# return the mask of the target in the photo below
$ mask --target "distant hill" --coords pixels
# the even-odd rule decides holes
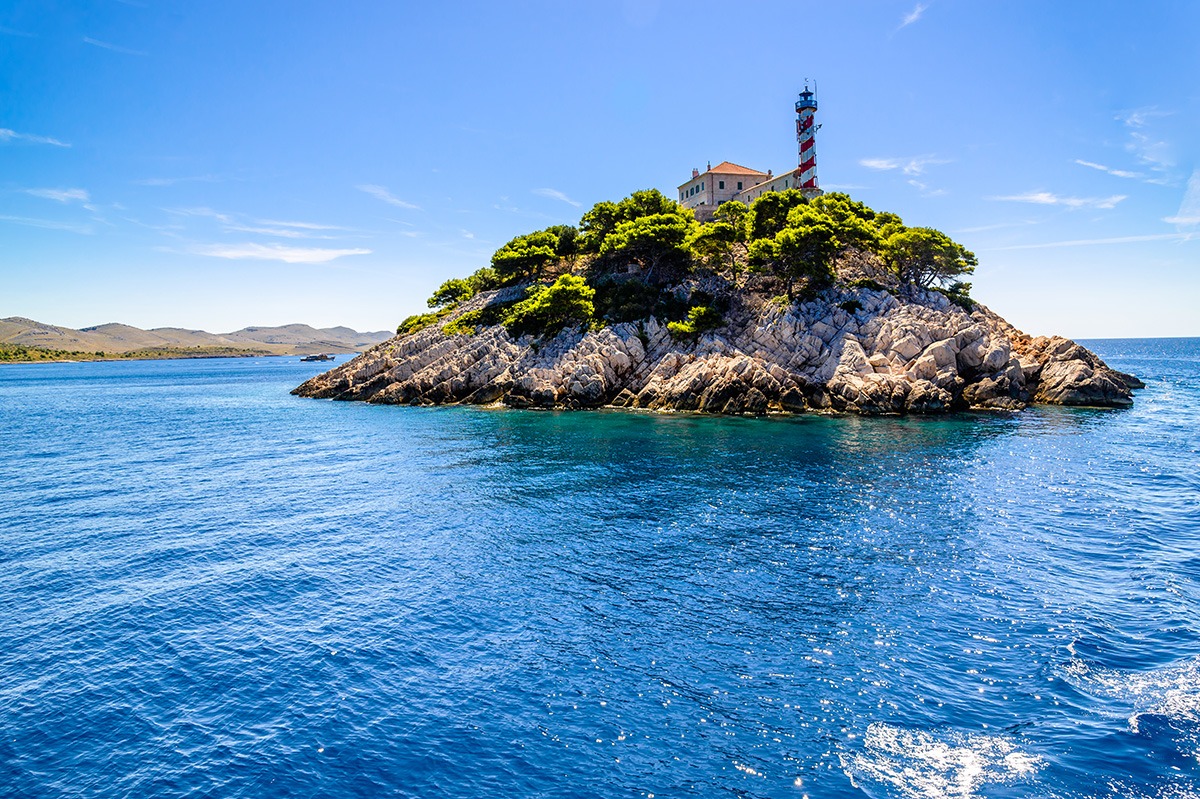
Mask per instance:
[[[118,323],[109,323],[77,330],[43,323],[20,317],[0,318],[0,344],[54,350],[120,353],[151,349],[197,347],[220,347],[238,349],[266,350],[274,354],[287,355],[319,352],[342,353],[362,351],[393,336],[392,331],[359,332],[344,326],[318,329],[300,323],[275,327],[249,327],[226,334],[213,334],[205,331],[176,328],[159,328],[146,330]]]

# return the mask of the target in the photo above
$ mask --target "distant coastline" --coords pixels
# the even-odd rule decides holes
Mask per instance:
[[[53,350],[0,344],[0,364],[13,363],[50,363],[151,360],[219,358],[272,356],[277,354],[263,349],[240,349],[220,347],[164,348],[137,350],[119,353]]]
[[[194,358],[249,357],[322,353],[359,353],[387,339],[391,335],[389,331],[360,332],[348,327],[316,328],[302,324],[268,327],[247,327],[230,333],[218,334],[180,328],[160,328],[145,330],[116,322],[77,330],[40,322],[22,317],[0,318],[0,363],[69,362]]]

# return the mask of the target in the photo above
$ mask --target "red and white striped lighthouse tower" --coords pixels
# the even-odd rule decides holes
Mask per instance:
[[[818,189],[816,166],[815,131],[821,126],[813,124],[817,103],[814,92],[810,91],[806,82],[805,90],[800,94],[795,106],[797,116],[797,136],[799,152],[799,166],[797,172],[799,187],[803,189]]]

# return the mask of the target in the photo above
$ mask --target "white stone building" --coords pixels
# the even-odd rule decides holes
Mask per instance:
[[[748,205],[766,192],[799,189],[808,197],[815,197],[822,193],[820,189],[809,188],[801,189],[800,168],[796,168],[777,176],[772,171],[762,172],[725,161],[715,167],[710,166],[703,173],[694,168],[692,178],[680,186],[678,200],[681,205],[692,210],[701,221],[711,219],[719,205],[728,201],[735,201]]]

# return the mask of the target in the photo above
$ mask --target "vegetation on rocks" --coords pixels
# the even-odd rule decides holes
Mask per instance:
[[[743,414],[813,409],[874,413],[936,413],[968,407],[1014,410],[1032,401],[1116,406],[1129,405],[1137,380],[1111,370],[1089,351],[1065,339],[1028,337],[970,298],[964,277],[976,267],[976,256],[938,230],[906,226],[896,214],[875,211],[839,192],[808,199],[797,190],[765,194],[748,207],[726,202],[707,224],[656,191],[642,191],[617,202],[598,202],[575,226],[559,225],[516,237],[495,252],[490,266],[466,278],[446,281],[429,300],[430,312],[405,319],[397,337],[295,389],[304,396],[422,404],[502,402],[514,407],[627,407]]]
[[[870,264],[876,276],[841,280],[845,286],[903,291],[906,287],[939,290],[957,304],[970,310],[969,284],[957,280],[974,269],[975,256],[935,229],[906,227],[897,215],[877,212],[841,193],[829,193],[810,200],[797,190],[766,193],[748,207],[731,201],[721,206],[710,223],[698,223],[691,212],[655,190],[637,191],[619,202],[599,202],[582,216],[578,226],[558,225],[517,236],[496,251],[489,265],[466,278],[446,280],[427,301],[432,312],[408,317],[397,329],[398,335],[412,334],[438,323],[451,335],[471,334],[481,326],[502,324],[514,334],[544,336],[569,323],[597,325],[662,318],[682,335],[694,335],[719,325],[720,312],[692,314],[701,305],[687,302],[686,284],[708,277],[722,281],[728,296],[761,290],[782,290],[787,302],[813,300],[839,283],[840,266],[849,261]],[[457,308],[481,293],[501,287],[526,287],[526,297],[502,308],[477,309],[453,316]],[[576,279],[564,284],[554,283],[567,275]]]
[[[536,286],[532,288],[527,298],[513,306],[503,319],[503,324],[511,336],[518,337],[530,333],[538,335],[553,334],[569,323],[586,324],[593,320],[595,290],[588,286],[582,277],[564,274],[549,286]]]

